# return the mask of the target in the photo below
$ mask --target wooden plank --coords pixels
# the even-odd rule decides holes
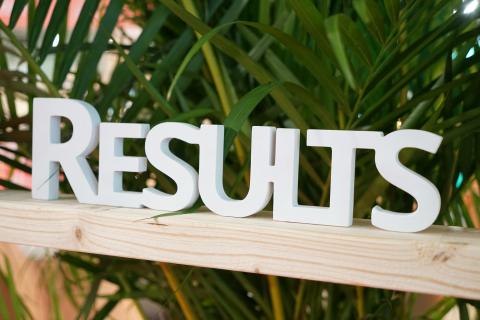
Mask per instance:
[[[147,219],[160,213],[147,209],[132,209],[80,204],[72,198],[53,201],[32,200],[28,192],[12,191],[0,191],[0,241],[124,257],[153,260],[181,264],[224,269],[373,287],[480,299],[480,231],[455,227],[434,226],[421,233],[410,234],[387,232],[371,226],[369,220],[355,220],[354,226],[347,228],[278,222],[273,221],[268,211],[250,218],[226,218],[206,211],[202,212]]]

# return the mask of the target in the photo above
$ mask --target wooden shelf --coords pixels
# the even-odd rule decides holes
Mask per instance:
[[[226,218],[207,211],[147,219],[160,213],[147,209],[132,209],[80,204],[72,196],[54,201],[32,200],[29,192],[15,191],[0,191],[0,241],[69,250],[206,267],[373,287],[480,299],[480,230],[435,226],[421,233],[409,234],[382,231],[370,225],[370,220],[354,220],[354,226],[347,228],[279,222],[273,221],[268,211],[249,218]]]

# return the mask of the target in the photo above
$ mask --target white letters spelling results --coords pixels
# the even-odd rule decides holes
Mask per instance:
[[[429,227],[435,220],[439,213],[441,201],[437,188],[427,179],[402,165],[397,156],[403,148],[416,148],[432,153],[436,152],[442,140],[439,135],[419,130],[399,130],[384,136],[382,132],[369,131],[323,130],[311,129],[307,131],[306,144],[310,147],[331,147],[332,153],[330,207],[298,205],[298,186],[299,154],[300,131],[296,129],[256,126],[252,127],[250,184],[248,193],[243,200],[233,199],[226,195],[222,182],[223,168],[224,127],[220,125],[203,125],[199,127],[183,123],[167,122],[159,124],[150,129],[149,124],[129,123],[101,123],[98,113],[91,105],[78,100],[54,98],[38,98],[34,100],[33,123],[32,198],[50,200],[58,199],[60,164],[79,202],[84,203],[128,207],[146,207],[157,210],[174,211],[190,208],[200,195],[204,204],[214,213],[225,216],[240,217],[250,216],[262,210],[273,196],[273,219],[281,221],[342,226],[351,226],[353,218],[355,159],[356,149],[375,149],[375,165],[385,180],[413,196],[417,203],[416,211],[407,213],[394,212],[375,206],[371,211],[372,225],[387,230],[405,232],[417,232]],[[178,191],[174,194],[168,194],[154,188],[146,188],[141,192],[125,191],[122,186],[122,172],[144,172],[147,168],[147,161],[176,182]],[[191,144],[199,144],[199,171],[169,151],[170,139],[178,139]],[[125,138],[145,139],[145,157],[125,156],[123,152],[123,142]],[[60,139],[60,126],[61,116],[72,122],[73,132],[71,138],[63,144]],[[85,158],[99,145],[99,166],[98,181]]]

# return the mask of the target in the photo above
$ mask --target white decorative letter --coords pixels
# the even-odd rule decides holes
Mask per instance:
[[[32,168],[32,197],[36,199],[51,200],[58,198],[59,188],[59,164],[61,165],[70,184],[79,202],[92,204],[96,203],[97,193],[97,181],[85,157],[94,150],[98,143],[98,128],[100,119],[95,109],[87,103],[78,100],[55,98],[35,98],[33,107]],[[67,142],[61,143],[60,117],[66,117],[72,124],[73,134]]]
[[[384,210],[379,206],[375,206],[372,210],[372,225],[386,230],[404,232],[415,232],[423,230],[433,224],[437,217],[440,209],[441,203],[440,195],[436,187],[432,183],[422,176],[402,165],[398,159],[398,155],[401,150],[405,148],[416,148],[435,154],[442,141],[442,137],[429,132],[418,130],[400,130],[391,133],[382,138],[376,150],[375,161],[377,168],[380,173],[388,182],[410,194],[416,199],[417,207],[415,211],[411,213],[401,213]]]
[[[176,211],[191,207],[198,198],[198,173],[189,164],[175,156],[169,149],[169,144],[172,138],[176,138],[191,144],[198,144],[200,139],[200,130],[199,128],[189,124],[170,122],[166,122],[157,125],[148,133],[145,145],[145,152],[149,161],[151,162],[153,166],[167,175],[174,180],[177,186],[177,192],[173,195],[167,194],[154,188],[147,188],[143,189],[143,204],[151,209],[171,211]]]
[[[144,172],[147,168],[147,161],[145,157],[124,156],[123,151],[123,142],[124,138],[145,139],[150,126],[146,124],[104,123],[100,123],[99,176],[99,187],[98,204],[137,208],[142,207],[141,192],[123,191],[123,179],[122,172]]]
[[[262,210],[268,203],[271,198],[272,192],[272,186],[270,180],[270,171],[273,158],[273,151],[275,128],[271,127],[267,127],[253,126],[252,131],[251,167],[249,192],[243,200],[234,200],[227,196],[223,188],[224,136],[224,127],[220,125],[201,125],[202,139],[200,150],[200,161],[199,188],[201,197],[206,206],[212,211],[222,216],[245,217],[254,214]]]

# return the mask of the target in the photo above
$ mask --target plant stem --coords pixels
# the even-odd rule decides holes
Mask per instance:
[[[364,302],[364,294],[363,287],[359,286],[356,286],[357,302],[357,306],[356,304],[358,319],[361,319],[365,317]]]
[[[294,315],[293,319],[298,320],[296,319],[300,319],[300,314],[302,309],[304,293],[305,292],[306,282],[304,279],[301,279],[299,283],[299,287],[295,298],[295,302]]]
[[[167,280],[167,281],[175,296],[186,319],[189,320],[193,320],[197,319],[185,297],[181,291],[179,284],[177,279],[170,268],[167,263],[159,263],[159,265]]]
[[[269,275],[267,276],[272,302],[274,319],[277,320],[282,320],[284,319],[284,315],[281,298],[281,294],[278,281],[278,277]]]
[[[202,51],[208,66],[222,106],[225,115],[229,114],[231,110],[231,103],[225,84],[221,71],[220,66],[214,53],[213,48],[209,42],[206,42],[202,47]],[[182,3],[186,10],[195,16],[199,18],[198,12],[192,0],[182,0]],[[244,163],[245,159],[245,153],[238,139],[235,139],[234,143],[237,155],[240,163]],[[203,36],[199,32],[195,31],[196,38],[200,38]]]

